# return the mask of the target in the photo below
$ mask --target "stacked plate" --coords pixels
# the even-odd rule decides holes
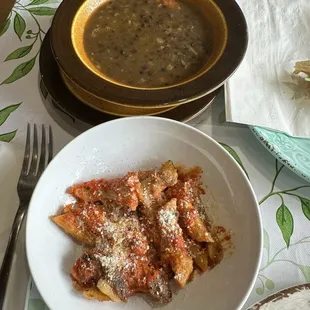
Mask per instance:
[[[197,70],[182,80],[164,85],[147,86],[131,85],[114,80],[99,69],[95,62],[91,58],[85,47],[85,32],[88,26],[88,22],[97,11],[99,6],[101,11],[107,7],[107,0],[77,0],[75,1],[63,1],[56,12],[50,32],[46,37],[42,47],[40,58],[40,68],[43,82],[45,87],[52,97],[55,103],[68,113],[93,125],[118,117],[141,115],[157,115],[183,121],[190,119],[209,106],[217,94],[219,89],[237,68],[245,53],[248,41],[246,24],[243,14],[234,0],[218,0],[214,2],[210,0],[200,0],[195,3],[195,8],[200,10],[199,14],[208,22],[211,46],[208,56]],[[119,14],[115,14],[115,20],[120,23]],[[166,5],[169,1],[164,0],[158,5]],[[193,5],[190,0],[187,5]],[[139,58],[139,49],[136,57]],[[105,42],[106,47],[110,42]],[[150,36],[154,33],[150,31]]]

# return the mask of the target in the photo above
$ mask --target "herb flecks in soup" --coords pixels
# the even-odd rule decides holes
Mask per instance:
[[[197,8],[182,1],[178,2],[171,0],[162,3],[155,0],[112,0],[97,9],[90,18],[86,26],[84,37],[84,44],[87,55],[96,67],[107,77],[123,84],[138,87],[158,87],[167,86],[181,82],[199,72],[210,56],[212,47],[211,36],[211,29]]]

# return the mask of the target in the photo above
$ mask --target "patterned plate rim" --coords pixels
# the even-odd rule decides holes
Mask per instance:
[[[256,303],[248,308],[246,309],[249,310],[259,310],[262,306],[267,305],[271,302],[274,302],[280,300],[289,296],[297,292],[299,292],[303,290],[309,290],[310,288],[310,283],[304,283],[306,284],[301,284],[289,287],[276,292],[277,293],[275,293]]]
[[[279,147],[275,145],[270,141],[269,141],[262,135],[261,131],[266,131],[273,132],[274,135],[283,136],[284,136],[290,139],[293,143],[296,148],[297,149],[301,151],[304,155],[310,158],[310,151],[309,149],[309,153],[305,152],[299,145],[295,143],[295,139],[298,139],[287,135],[284,133],[268,130],[264,128],[253,126],[249,126],[250,129],[255,136],[264,147],[283,164],[299,176],[306,180],[310,182],[310,173],[305,173],[301,167],[295,162],[293,158],[283,153]]]

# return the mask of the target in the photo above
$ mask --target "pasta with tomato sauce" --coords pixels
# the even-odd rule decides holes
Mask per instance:
[[[72,267],[71,276],[74,288],[87,298],[103,301],[125,302],[131,296],[137,293],[144,293],[150,295],[155,300],[161,303],[169,303],[172,298],[170,283],[173,278],[181,289],[192,279],[195,270],[205,272],[217,265],[223,259],[223,249],[216,233],[209,221],[203,217],[199,210],[202,205],[201,197],[205,192],[202,182],[202,170],[197,167],[187,169],[183,167],[176,167],[171,160],[163,164],[160,169],[145,171],[130,172],[121,178],[93,180],[72,186],[67,191],[76,199],[75,203],[64,206],[60,214],[50,217],[54,222],[77,241],[84,245],[85,251]]]

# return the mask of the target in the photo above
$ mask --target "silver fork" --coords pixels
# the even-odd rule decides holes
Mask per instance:
[[[40,146],[38,143],[38,132],[36,123],[33,126],[33,140],[31,137],[31,128],[30,124],[27,124],[27,133],[25,151],[22,169],[18,183],[17,188],[18,195],[20,200],[20,204],[13,223],[8,243],[0,271],[0,309],[3,309],[6,291],[16,245],[21,226],[22,226],[23,220],[28,209],[29,202],[35,186],[42,173],[52,158],[53,154],[53,146],[52,131],[50,125],[48,131],[48,142],[47,139],[47,133],[44,125],[42,125],[42,136]]]

